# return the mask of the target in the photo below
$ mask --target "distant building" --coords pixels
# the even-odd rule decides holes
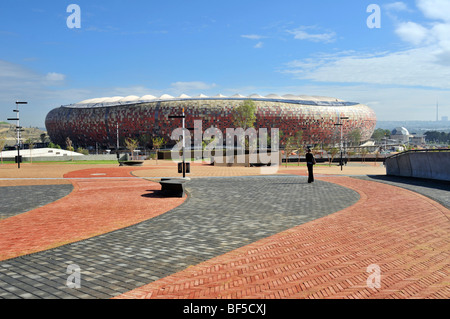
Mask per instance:
[[[406,128],[402,127],[396,127],[392,132],[390,136],[390,138],[401,142],[408,142],[411,136],[412,136]]]
[[[426,143],[424,135],[420,135],[413,133],[410,138],[410,143],[415,145],[419,145],[424,144]]]
[[[442,116],[441,120],[444,122],[447,122],[448,120],[448,116]]]

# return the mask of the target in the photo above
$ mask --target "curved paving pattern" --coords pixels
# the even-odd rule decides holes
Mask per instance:
[[[0,220],[3,219],[20,214],[56,201],[70,194],[73,190],[73,186],[69,184],[70,185],[50,185],[28,186],[0,187]]]
[[[359,191],[361,198],[357,203],[341,211],[290,229],[215,258],[119,296],[125,298],[171,299],[176,298],[202,299],[217,298],[250,299],[269,298],[332,298],[336,299],[347,298],[421,298],[450,299],[450,237],[449,210],[430,199],[407,190],[389,185],[346,177],[323,177],[322,179]],[[379,287],[369,287],[368,282],[373,284],[375,266],[380,270]]]
[[[132,168],[96,168],[72,172],[64,176],[71,179],[74,186],[74,191],[64,198],[47,205],[0,221],[0,261],[60,246],[130,226],[164,213],[183,203],[186,198],[164,198],[156,194],[160,189],[160,184],[133,177],[129,173]]]
[[[414,178],[392,176],[378,175],[369,175],[367,176],[362,176],[358,177],[358,178],[380,182],[396,186],[410,190],[418,193],[428,197],[438,202],[448,208],[450,208],[450,181],[444,181]]]
[[[307,184],[305,177],[292,176],[260,177],[213,178],[194,179],[189,183],[188,188],[190,198],[180,206],[168,212],[136,225],[92,238],[45,251],[0,262],[0,298],[108,298],[119,295],[128,291],[259,240],[340,210],[357,202],[360,197],[357,192],[335,184],[318,181],[314,185]],[[73,264],[81,268],[81,289],[71,289],[66,286],[67,280],[70,275],[66,273],[67,267]]]

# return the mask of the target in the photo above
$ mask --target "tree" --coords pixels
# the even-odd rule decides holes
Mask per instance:
[[[76,152],[84,155],[89,155],[89,151],[88,150],[81,147],[77,148]]]
[[[327,146],[326,149],[327,154],[329,162],[329,166],[331,166],[331,164],[335,157],[339,152],[339,148],[330,146]]]
[[[47,135],[46,133],[42,133],[41,135],[40,133],[40,139],[42,143],[45,143]]]
[[[35,143],[34,145],[34,141],[30,138],[26,140],[26,142],[28,145],[30,152],[30,163],[32,163],[32,148],[33,150]]]
[[[244,131],[248,128],[253,128],[256,120],[256,115],[257,107],[253,100],[246,100],[239,106],[233,109],[232,114],[233,119],[233,123],[236,128],[240,128],[244,129]]]
[[[389,131],[391,130],[387,130],[379,128],[375,130],[372,136],[372,139],[379,143],[385,136],[389,136],[391,132]]]
[[[285,154],[286,164],[286,168],[288,165],[289,156],[295,149],[296,151],[297,146],[294,137],[290,136],[288,137],[287,137],[284,148]]]
[[[202,140],[202,151],[205,151],[207,148],[208,146],[208,154],[212,157],[216,156],[216,152],[215,148],[216,148],[219,142],[219,140],[216,135],[213,138],[205,139]],[[211,159],[207,158],[205,159],[209,160]]]
[[[130,151],[131,155],[131,158],[133,161],[134,157],[134,152],[138,147],[138,141],[134,139],[130,138],[126,138],[125,140],[125,144],[126,148]]]
[[[347,152],[348,156],[348,162],[350,162],[352,156],[356,155],[356,152],[354,150],[350,150]]]
[[[50,142],[48,146],[50,148],[61,149],[61,147],[57,144],[52,143],[54,142]]]
[[[159,149],[163,146],[165,142],[163,137],[154,137],[152,138],[153,148],[156,149],[156,164],[158,164],[158,155]]]
[[[66,140],[66,150],[71,151],[69,152],[74,152],[74,147],[72,145],[72,139],[71,141],[69,137],[67,137]],[[71,160],[73,161],[73,153],[71,156]]]
[[[350,143],[350,145],[354,146],[358,146],[360,144],[361,138],[362,137],[361,132],[359,128],[355,128],[350,132],[348,133],[347,137]]]
[[[322,151],[319,144],[315,145],[311,150],[312,152],[315,157],[319,155],[320,153],[322,159]]]
[[[435,131],[428,131],[424,133],[424,134],[428,142],[440,143],[447,144],[450,140],[450,133],[441,132]]]
[[[301,155],[304,151],[303,142],[303,131],[297,131],[294,136],[295,144],[298,157],[298,167],[300,164],[300,153]]]
[[[142,134],[139,136],[139,140],[140,144],[144,147],[144,150],[147,149],[147,148],[149,144],[152,139],[151,135],[149,134]]]
[[[363,162],[365,162],[365,159],[368,153],[368,150],[365,148],[361,148],[360,153],[361,153],[362,161]]]
[[[72,142],[68,136],[66,139],[66,150],[73,152],[74,150],[73,145],[72,147]]]

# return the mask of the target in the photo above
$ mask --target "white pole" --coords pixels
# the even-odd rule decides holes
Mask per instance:
[[[117,153],[119,150],[119,125],[117,121],[116,125],[117,139]]]
[[[183,164],[182,162],[183,168],[182,166],[183,174],[183,178],[185,178],[186,171],[185,164],[185,146],[186,148],[185,141],[185,112],[183,107],[182,113],[183,112],[182,116],[183,116],[182,120],[183,132]]]

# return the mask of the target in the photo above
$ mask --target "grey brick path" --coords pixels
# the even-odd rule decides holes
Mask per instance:
[[[4,187],[0,187],[0,220],[40,207],[66,196],[72,192],[73,188],[72,184],[66,185],[50,185],[28,186]]]
[[[368,176],[363,176],[357,177],[365,180],[369,180],[384,183],[403,188],[413,191],[428,197],[438,202],[444,206],[450,209],[450,181],[444,181],[424,179],[419,178],[399,177],[395,176],[375,175],[370,175]]]
[[[96,237],[43,252],[0,262],[0,298],[109,298],[149,283],[199,263],[266,237],[337,211],[354,204],[360,197],[356,192],[334,184],[318,181],[313,184],[308,184],[305,177],[293,176],[266,176],[260,177],[207,178],[193,179],[188,185],[189,199],[180,206],[165,214],[133,226]],[[65,272],[70,264],[77,264],[81,270],[81,288],[77,289],[66,287],[67,280],[70,275]]]

